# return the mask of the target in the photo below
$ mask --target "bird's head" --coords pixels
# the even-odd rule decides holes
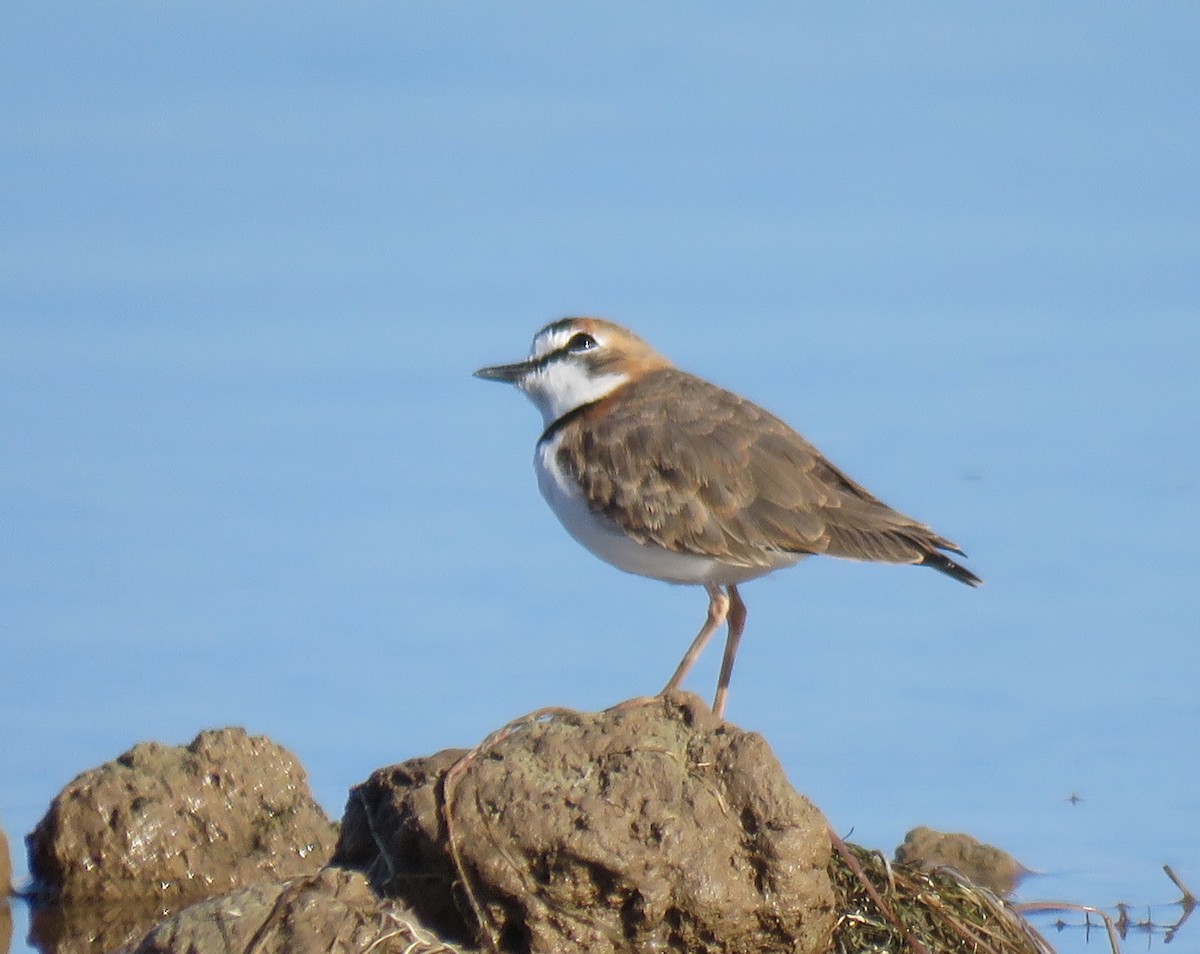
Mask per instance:
[[[556,321],[542,328],[534,337],[529,358],[519,362],[482,368],[474,373],[479,378],[514,384],[530,397],[548,425],[576,408],[601,399],[623,385],[657,368],[669,367],[670,363],[644,341],[623,327],[599,318],[573,317]]]

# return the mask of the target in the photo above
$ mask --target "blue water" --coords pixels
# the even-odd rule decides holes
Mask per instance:
[[[1162,863],[1200,886],[1200,694],[1196,693],[1200,507],[1200,79],[1193,8],[1031,4],[991,11],[920,4],[895,9],[606,4],[514,9],[417,2],[373,7],[104,6],[9,5],[0,49],[0,461],[0,817],[25,875],[20,842],[69,778],[147,738],[185,744],[202,728],[240,723],[293,749],[330,814],[374,767],[477,739],[514,716],[550,704],[596,709],[661,686],[704,617],[703,593],[622,575],[575,546],[537,496],[530,462],[540,420],[519,394],[470,379],[473,368],[522,356],[539,325],[567,313],[599,313],[630,325],[684,367],[738,390],[786,418],[873,492],[961,543],[987,585],[975,592],[928,571],[815,560],[743,588],[750,615],[727,715],[767,736],[791,777],[851,839],[888,850],[915,824],[967,831],[1007,848],[1036,872],[1019,895],[1134,908],[1168,924],[1178,915]],[[688,685],[710,696],[717,660],[706,657]],[[1064,951],[1101,949],[1072,930],[1051,937]],[[1200,951],[1200,927],[1186,925],[1171,949]]]

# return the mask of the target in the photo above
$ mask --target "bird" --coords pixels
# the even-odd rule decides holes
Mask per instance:
[[[723,718],[734,664],[748,614],[738,586],[814,555],[887,563],[929,566],[968,586],[979,586],[983,580],[947,554],[966,555],[955,543],[889,506],[846,475],[787,423],[745,398],[680,369],[632,331],[601,317],[567,317],[548,324],[535,334],[528,359],[481,368],[473,376],[517,386],[541,412],[544,428],[536,444],[535,467],[540,492],[568,533],[594,555],[623,571],[675,584],[703,585],[709,598],[706,619],[661,694],[678,689],[714,634],[725,625],[726,640],[712,711]]]

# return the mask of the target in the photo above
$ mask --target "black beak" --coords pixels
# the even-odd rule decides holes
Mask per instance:
[[[521,379],[531,368],[532,363],[527,360],[519,363],[481,368],[472,375],[478,378],[506,383],[514,383]]]

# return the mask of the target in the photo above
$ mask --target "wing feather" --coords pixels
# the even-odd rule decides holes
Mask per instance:
[[[827,461],[815,447],[782,421],[747,400],[675,368],[661,368],[621,387],[585,414],[576,440],[563,440],[558,451],[559,465],[577,480],[592,511],[610,517],[635,539],[675,551],[711,556],[745,567],[769,567],[780,554],[818,554],[895,563],[927,563],[973,586],[979,579],[938,551],[958,548],[923,524],[887,506]]]

